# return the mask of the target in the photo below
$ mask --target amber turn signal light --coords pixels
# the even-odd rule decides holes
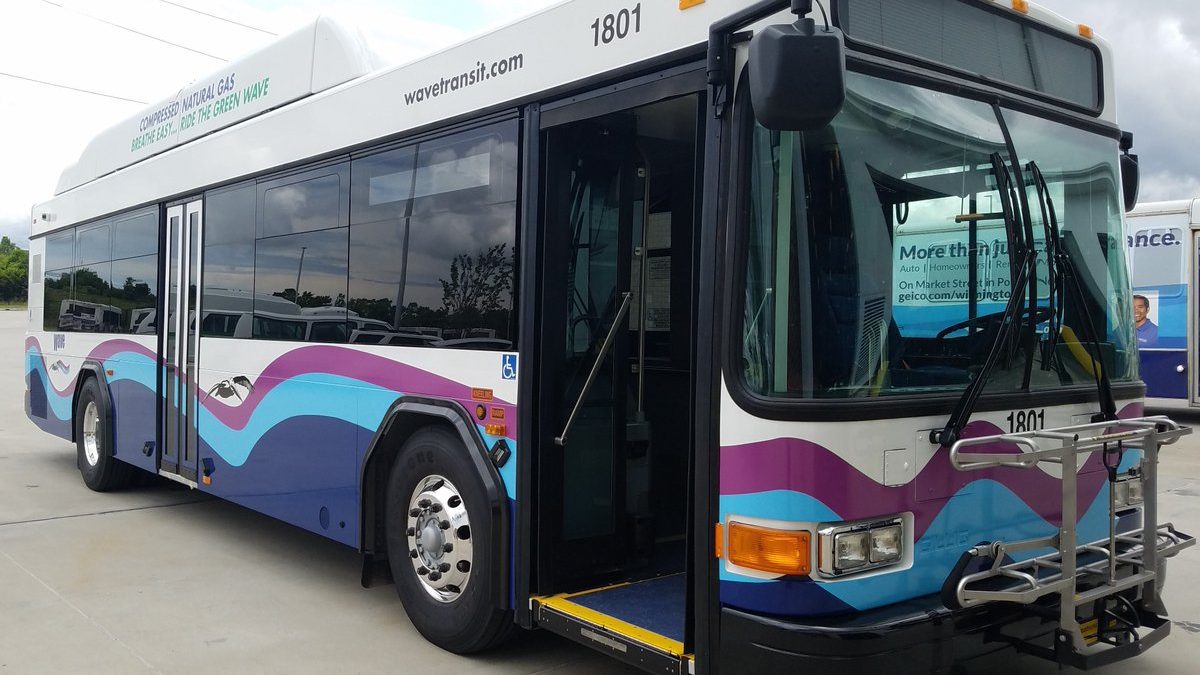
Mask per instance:
[[[743,567],[771,573],[790,575],[808,575],[811,570],[811,558],[810,554],[811,534],[806,530],[779,530],[730,521],[727,526],[728,536],[726,551],[730,563]]]

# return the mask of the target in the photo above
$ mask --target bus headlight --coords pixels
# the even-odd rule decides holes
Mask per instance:
[[[833,564],[835,570],[840,572],[853,570],[869,564],[868,541],[868,531],[854,531],[834,534],[834,546],[835,552]]]
[[[893,563],[899,561],[902,555],[902,546],[903,530],[900,524],[881,527],[875,527],[870,530],[870,563],[875,564]]]
[[[899,516],[882,520],[827,524],[818,527],[819,549],[819,569],[822,575],[833,577],[874,569],[898,563],[903,559],[905,535],[903,521]]]

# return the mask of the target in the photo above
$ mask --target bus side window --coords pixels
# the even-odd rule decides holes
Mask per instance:
[[[258,184],[258,237],[254,246],[254,289],[253,302],[255,338],[280,339],[278,332],[267,327],[300,325],[296,338],[289,329],[281,339],[344,343],[349,341],[347,293],[349,190],[349,163],[344,163]]]
[[[518,126],[516,121],[507,121],[354,160],[350,236],[350,301],[351,317],[375,320],[377,328],[392,333],[378,344],[490,350],[512,349],[515,337],[513,306],[517,210]]]

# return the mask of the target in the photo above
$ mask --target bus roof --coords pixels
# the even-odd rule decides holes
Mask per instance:
[[[1140,203],[1132,211],[1127,214],[1127,219],[1133,219],[1152,216],[1184,214],[1188,214],[1190,223],[1200,226],[1200,197],[1190,199]]]
[[[200,80],[98,135],[60,178],[55,197],[33,207],[31,237],[122,210],[190,195],[210,187],[321,157],[327,157],[481,111],[498,110],[537,96],[547,96],[637,68],[656,59],[702,53],[711,24],[751,4],[751,0],[705,0],[682,9],[676,2],[641,2],[627,38],[603,44],[593,27],[608,11],[630,10],[629,3],[565,0],[505,26],[402,65],[375,70],[364,41],[325,17]],[[1055,29],[1074,33],[1079,26],[1037,6],[1029,5],[1028,16]],[[1107,100],[1101,118],[1113,123],[1113,104]],[[1104,91],[1112,91],[1111,68],[1104,67]],[[1107,66],[1108,46],[1096,37]],[[783,12],[762,24],[791,19]],[[1012,8],[1008,0],[991,0],[1000,7]]]
[[[359,32],[344,27],[328,17],[318,18],[262,48],[186,85],[168,97],[103,131],[86,146],[77,162],[65,169],[54,193],[60,194],[103,176],[252,117],[356,78],[379,67]]]

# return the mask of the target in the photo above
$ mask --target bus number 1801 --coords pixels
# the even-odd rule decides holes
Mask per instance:
[[[633,34],[640,33],[641,25],[641,3],[638,3],[633,9],[622,9],[614,14],[608,14],[595,20],[591,25],[594,36],[594,46],[606,45],[618,40],[622,40]]]
[[[1011,412],[1006,418],[1009,424],[1009,433],[1016,433],[1039,430],[1045,428],[1045,409],[1032,409],[1028,410],[1020,410]]]

